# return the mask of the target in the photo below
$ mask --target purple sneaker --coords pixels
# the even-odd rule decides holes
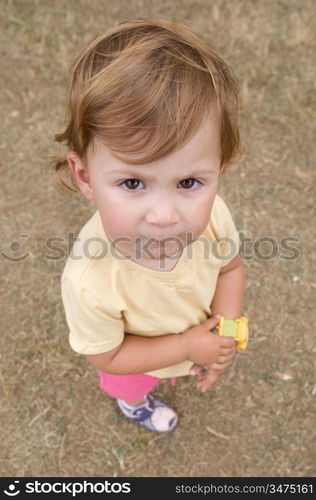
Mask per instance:
[[[126,417],[138,423],[151,431],[159,433],[167,433],[174,429],[177,423],[178,419],[177,413],[169,406],[165,403],[157,399],[150,395],[146,395],[144,398],[144,403],[138,406],[134,406],[130,405],[121,399],[117,399],[117,403],[120,409]]]

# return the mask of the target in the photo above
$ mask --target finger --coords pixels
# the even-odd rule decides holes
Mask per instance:
[[[201,382],[200,386],[210,381],[212,382],[213,381],[219,377],[224,371],[225,370],[216,370],[209,368],[209,370],[199,379]]]
[[[232,363],[233,357],[234,356],[219,356],[217,360],[208,365],[207,366],[208,369],[214,369],[215,364],[217,367],[220,366],[224,368]]]
[[[189,371],[190,375],[195,375],[202,371],[205,368],[197,364],[193,364],[190,369]]]
[[[216,315],[214,316],[213,316],[207,320],[206,321],[205,323],[209,331],[210,331],[216,326],[219,324],[221,317],[222,316]]]
[[[214,362],[220,364],[232,363],[234,356],[224,356],[220,355]]]
[[[198,383],[201,384],[201,383],[206,381],[209,376],[209,371],[206,371],[204,370],[202,371],[198,374],[197,379]]]
[[[223,347],[221,346],[219,350],[221,355],[232,356],[236,353],[236,349],[235,346],[227,348],[228,347]]]
[[[198,388],[201,388],[204,383],[206,382],[207,378],[204,376],[200,378],[198,378],[197,385]]]
[[[222,336],[221,337],[221,346],[226,347],[235,347],[236,343],[235,339],[234,337]]]
[[[225,363],[231,363],[233,359],[234,355],[232,354],[228,355],[220,355],[216,361],[216,362],[220,364]]]
[[[208,371],[204,370],[203,370],[199,372],[197,376],[197,380],[200,381],[198,382],[206,380],[208,376]]]
[[[213,363],[210,367],[210,369],[214,370],[214,371],[223,373],[230,365],[232,363],[220,363],[222,364],[217,363]]]
[[[211,374],[207,379],[201,386],[200,390],[204,393],[205,392],[213,386],[216,382],[219,376],[219,375],[214,372],[214,373]]]
[[[234,343],[232,345],[228,346],[224,345],[220,345],[220,350],[224,352],[235,352],[236,350],[236,341],[234,341]]]

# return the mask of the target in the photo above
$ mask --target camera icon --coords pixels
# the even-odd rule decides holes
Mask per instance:
[[[17,484],[21,481],[16,480],[8,486],[8,490],[10,491],[4,490],[4,493],[8,496],[15,496],[19,494],[20,492],[20,490],[16,490],[16,485],[13,483],[17,483]]]
[[[27,240],[22,240],[29,237],[29,235],[27,234],[20,234],[20,241],[11,241],[9,247],[9,253],[5,252],[6,251],[1,251],[0,256],[4,258],[6,260],[12,262],[19,262],[24,260],[28,258],[30,254],[27,252],[21,255],[20,252],[22,248],[22,244]]]

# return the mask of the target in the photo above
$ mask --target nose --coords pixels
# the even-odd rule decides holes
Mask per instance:
[[[166,227],[174,225],[178,223],[180,219],[180,216],[178,211],[172,202],[165,199],[164,200],[158,201],[147,211],[146,215],[146,219],[147,223],[160,227]]]

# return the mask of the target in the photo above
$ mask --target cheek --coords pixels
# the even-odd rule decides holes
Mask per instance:
[[[191,220],[195,222],[195,226],[200,229],[204,230],[209,220],[216,193],[207,196],[200,200],[200,202],[196,205],[193,204],[191,214]]]
[[[117,206],[112,206],[105,212],[103,212],[103,219],[107,226],[111,227],[112,231],[121,232],[129,225],[129,220],[128,213],[127,213],[123,210],[120,208],[115,207]]]
[[[130,205],[122,200],[121,201],[116,198],[114,200],[110,198],[104,199],[98,204],[98,208],[100,212],[103,224],[109,234],[113,235],[122,236],[130,234],[133,230],[133,226],[134,226],[137,219],[135,212]]]

